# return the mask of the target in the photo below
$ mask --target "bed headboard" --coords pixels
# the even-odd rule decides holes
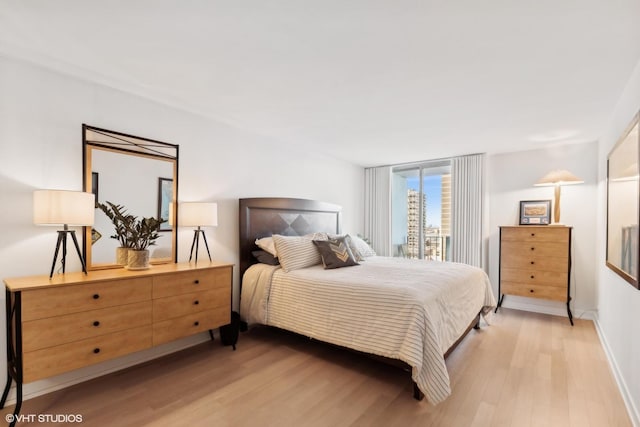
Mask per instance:
[[[296,236],[316,232],[324,232],[337,234],[341,232],[341,207],[334,204],[304,199],[284,198],[247,198],[239,200],[239,244],[240,280],[248,267],[257,262],[251,252],[259,248],[255,245],[255,239],[276,234]]]

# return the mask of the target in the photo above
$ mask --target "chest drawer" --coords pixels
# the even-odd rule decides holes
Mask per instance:
[[[504,241],[537,242],[558,242],[566,245],[568,243],[569,235],[569,230],[564,227],[551,227],[547,226],[543,227],[530,227],[516,227],[512,228],[506,227],[501,229],[501,240]]]
[[[184,337],[208,330],[230,323],[231,313],[230,305],[226,306],[190,314],[185,316],[156,323],[153,326],[153,345],[158,345]]]
[[[512,295],[560,301],[567,301],[567,287],[542,286],[536,285],[510,282],[505,280],[501,282],[502,293]]]
[[[198,292],[153,300],[153,321],[156,322],[174,318],[218,307],[228,307],[231,303],[231,291],[230,287],[201,292]]]
[[[23,351],[27,352],[68,343],[123,330],[151,324],[152,314],[152,301],[143,302],[130,304],[48,318],[23,322],[22,328],[23,338]]]
[[[232,267],[220,268],[205,270],[182,272],[170,275],[164,275],[155,277],[153,283],[153,298],[160,298],[188,293],[205,290],[209,290],[227,287],[231,287],[232,275]]]
[[[22,292],[22,320],[25,321],[45,318],[121,305],[149,300],[151,296],[152,278],[134,278],[128,279],[50,288],[27,290]]]
[[[567,283],[567,276],[566,272],[543,271],[531,269],[526,270],[506,268],[502,268],[500,273],[501,275],[501,280],[520,283],[530,285],[563,287],[566,291]]]
[[[504,251],[501,255],[501,266],[508,266],[509,268],[520,269],[530,269],[568,273],[568,258],[564,257],[556,257],[542,256],[538,253],[532,253],[530,250],[529,253],[524,253],[516,251]]]
[[[24,382],[30,382],[111,359],[120,356],[151,347],[152,343],[152,327],[149,325],[91,338],[62,345],[24,353],[23,359],[24,373]]]
[[[510,254],[513,256],[531,256],[531,255],[547,257],[555,257],[563,259],[565,263],[568,258],[568,247],[566,243],[550,242],[527,242],[503,241],[501,244],[501,254]]]

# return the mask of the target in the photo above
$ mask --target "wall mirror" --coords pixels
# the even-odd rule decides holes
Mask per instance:
[[[640,149],[639,113],[634,118],[608,156],[607,181],[607,246],[606,265],[635,287],[639,287],[638,279],[640,243],[638,226],[640,209],[639,162]]]
[[[101,203],[108,201],[126,208],[127,212],[140,218],[147,217],[177,218],[178,160],[178,145],[171,144],[89,126],[83,124],[83,183],[84,191],[92,191],[96,196],[96,200]],[[110,238],[114,233],[114,227],[110,219],[96,206],[94,227],[85,227],[83,235],[84,254],[88,269],[118,268],[123,266],[116,263],[116,248],[120,245],[116,239]],[[160,227],[161,237],[150,248],[150,260],[152,264],[175,262],[177,258],[177,229],[167,222]]]

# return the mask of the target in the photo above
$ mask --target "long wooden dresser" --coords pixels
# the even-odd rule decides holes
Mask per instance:
[[[500,232],[499,300],[496,309],[500,308],[506,294],[566,302],[567,312],[571,325],[573,325],[572,314],[570,308],[571,240],[572,228],[565,226],[501,226]]]
[[[39,276],[5,279],[7,319],[7,380],[0,406],[4,407],[12,381],[16,380],[17,400],[15,414],[19,413],[22,400],[22,384],[49,377],[145,349],[208,330],[212,337],[212,329],[231,323],[232,264],[213,262],[203,262],[198,264],[183,263],[156,265],[147,270],[131,271],[124,269],[92,271],[88,273],[69,273],[53,276]]]

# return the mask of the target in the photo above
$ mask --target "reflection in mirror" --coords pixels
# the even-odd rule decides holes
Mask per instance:
[[[639,178],[639,169],[640,143],[638,114],[608,156],[607,205],[607,256],[606,265],[634,286],[638,288],[638,274],[640,245],[638,224],[640,211]]]
[[[168,216],[170,207],[176,206],[177,186],[178,146],[148,139],[83,125],[84,175],[84,191],[93,191],[99,203],[111,202],[124,207],[127,213],[139,217],[149,217]],[[118,240],[110,237],[115,234],[114,225],[101,209],[96,208],[94,228],[86,227],[84,235],[84,249],[88,269],[115,268],[121,267],[116,261],[116,249],[119,245]],[[177,259],[176,248],[176,229],[167,223],[162,224],[159,240],[150,249],[151,264],[173,262]]]

